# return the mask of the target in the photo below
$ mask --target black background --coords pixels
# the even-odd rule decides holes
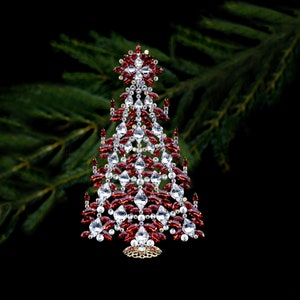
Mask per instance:
[[[80,240],[80,214],[83,202],[81,196],[85,187],[72,188],[69,192],[72,203],[62,204],[46,219],[35,234],[31,236],[16,235],[0,248],[2,284],[12,296],[15,292],[42,297],[48,295],[75,295],[80,292],[92,298],[107,294],[139,297],[154,296],[161,290],[168,293],[173,291],[198,297],[209,299],[220,293],[224,295],[240,295],[241,299],[252,294],[270,294],[287,280],[283,275],[288,270],[292,270],[294,265],[290,260],[294,247],[295,238],[293,234],[296,221],[293,212],[296,199],[293,192],[297,183],[293,172],[298,171],[296,164],[298,155],[295,146],[298,135],[296,102],[298,97],[295,93],[299,84],[299,76],[286,88],[278,104],[257,112],[246,120],[246,127],[238,132],[230,148],[231,172],[224,174],[217,165],[209,149],[203,153],[203,160],[198,173],[192,178],[200,199],[199,207],[204,215],[206,238],[186,243],[168,242],[161,246],[163,253],[157,258],[141,260],[126,257],[122,252],[125,246],[119,241],[101,243]],[[196,5],[185,1],[178,5],[173,3],[164,5],[155,2],[93,3],[84,2],[79,4],[61,5],[43,2],[38,6],[31,7],[26,4],[11,3],[1,10],[1,86],[35,82],[62,82],[61,74],[73,64],[63,56],[54,52],[50,45],[51,40],[59,40],[59,35],[63,33],[75,38],[88,39],[88,31],[93,30],[108,36],[113,30],[131,40],[148,44],[163,50],[167,49],[172,22],[191,24],[202,15],[209,15],[221,1],[200,2]],[[293,296],[291,288],[293,283],[292,277],[283,290]]]

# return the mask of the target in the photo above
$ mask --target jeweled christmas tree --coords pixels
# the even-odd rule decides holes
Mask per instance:
[[[95,200],[91,202],[91,196],[87,191],[84,196],[85,207],[82,213],[82,223],[88,225],[88,230],[84,231],[81,236],[99,241],[112,240],[114,235],[129,244],[123,251],[127,256],[137,258],[149,258],[158,256],[163,251],[156,245],[170,237],[174,240],[180,240],[184,242],[204,236],[203,231],[199,229],[203,224],[202,214],[198,209],[198,193],[192,193],[190,202],[185,195],[185,191],[190,189],[191,180],[187,173],[187,161],[184,157],[181,162],[182,168],[177,166],[181,159],[178,141],[178,129],[174,130],[173,137],[169,137],[164,133],[164,129],[160,123],[169,120],[168,112],[169,101],[166,97],[163,102],[163,108],[159,108],[155,102],[159,99],[159,95],[153,91],[152,86],[158,79],[157,75],[163,72],[163,68],[157,67],[158,61],[150,55],[148,50],[142,51],[141,46],[137,45],[135,51],[131,50],[119,60],[120,66],[113,68],[127,87],[120,97],[122,104],[117,109],[115,99],[111,100],[110,117],[111,122],[118,122],[115,129],[115,133],[110,137],[106,137],[106,130],[102,129],[100,135],[99,159],[94,158],[92,162],[93,173],[90,178],[97,194]]]

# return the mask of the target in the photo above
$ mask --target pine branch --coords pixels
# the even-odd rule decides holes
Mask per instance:
[[[179,129],[179,141],[182,157],[187,157],[191,172],[195,171],[201,161],[202,152],[210,146],[220,166],[226,171],[230,170],[230,159],[228,149],[236,131],[243,125],[248,115],[265,106],[273,105],[278,101],[285,86],[291,83],[298,71],[297,67],[300,56],[300,23],[299,12],[292,8],[284,10],[264,7],[242,2],[228,2],[220,7],[223,18],[218,17],[203,18],[192,28],[185,28],[180,24],[174,25],[174,32],[170,37],[170,53],[165,53],[148,45],[140,44],[144,49],[149,48],[164,70],[155,86],[156,91],[160,96],[158,103],[166,97],[170,99],[171,123],[164,126],[166,130]],[[54,206],[65,199],[67,187],[85,183],[89,180],[91,160],[97,155],[100,128],[106,128],[108,134],[116,130],[109,122],[110,99],[118,97],[123,90],[116,79],[112,71],[125,49],[134,49],[136,44],[115,33],[108,37],[104,37],[95,32],[90,32],[91,41],[82,41],[62,35],[60,41],[52,42],[53,49],[64,53],[77,61],[85,71],[63,73],[66,85],[46,84],[35,84],[12,87],[0,92],[1,116],[0,148],[2,155],[1,159],[0,184],[0,243],[5,242],[17,229],[27,234],[33,232]]]

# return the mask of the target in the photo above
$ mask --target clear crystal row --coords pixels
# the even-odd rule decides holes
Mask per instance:
[[[178,144],[178,129],[174,130],[173,137],[168,137],[160,123],[169,120],[168,112],[169,100],[165,97],[163,109],[158,107],[155,102],[159,97],[157,93],[153,92],[152,86],[158,79],[157,75],[163,72],[163,68],[157,67],[158,61],[151,56],[147,50],[141,52],[141,46],[137,45],[135,51],[129,50],[119,62],[120,66],[114,68],[114,72],[119,73],[119,78],[127,86],[120,96],[122,103],[117,109],[115,100],[111,99],[110,122],[117,122],[115,133],[110,137],[106,137],[106,130],[102,129],[100,135],[99,162],[95,157],[92,162],[92,174],[90,178],[96,191],[95,201],[91,201],[91,196],[86,192],[84,196],[85,207],[82,213],[82,224],[88,225],[88,230],[82,232],[81,236],[99,241],[112,240],[114,235],[130,244],[123,252],[129,257],[146,258],[158,256],[162,251],[155,245],[170,236],[175,240],[187,241],[192,238],[204,237],[204,232],[198,228],[203,226],[202,214],[198,209],[198,195],[194,193],[190,202],[185,195],[185,191],[190,189],[191,180],[187,173],[187,160],[183,158],[181,170],[176,164],[180,159],[180,148]]]

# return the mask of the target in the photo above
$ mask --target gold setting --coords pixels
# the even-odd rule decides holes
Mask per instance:
[[[123,253],[129,257],[144,259],[145,258],[151,258],[156,257],[162,253],[162,250],[159,248],[155,246],[147,246],[142,248],[139,246],[129,246],[123,250]]]

